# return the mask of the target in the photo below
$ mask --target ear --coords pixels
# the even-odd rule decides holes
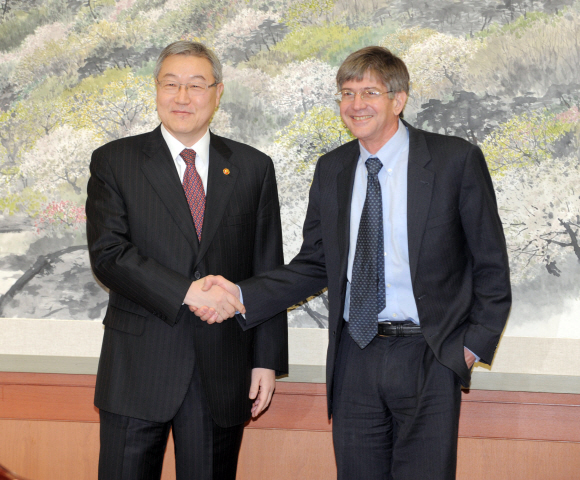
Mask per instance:
[[[395,93],[393,107],[393,113],[398,117],[403,110],[405,106],[408,96],[406,92],[402,91]]]
[[[216,85],[216,103],[215,108],[217,109],[219,106],[222,94],[223,94],[224,88],[224,84],[222,83],[220,83]]]

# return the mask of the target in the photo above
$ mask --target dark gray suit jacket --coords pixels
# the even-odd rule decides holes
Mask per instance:
[[[408,125],[410,142],[408,169],[408,217],[407,221],[411,278],[423,334],[438,360],[456,373],[464,385],[469,385],[470,373],[464,359],[463,346],[467,347],[480,356],[484,363],[491,363],[511,305],[508,259],[503,232],[491,179],[481,150],[463,139],[424,132]],[[315,170],[303,232],[304,240],[300,251],[290,264],[240,283],[247,311],[246,319],[238,319],[245,328],[260,324],[266,318],[327,286],[329,299],[329,344],[327,358],[327,389],[330,415],[332,408],[332,385],[337,348],[343,324],[349,239],[351,198],[357,161],[360,154],[358,141],[352,141],[321,157]]]
[[[249,146],[211,134],[206,207],[201,244],[197,239],[194,224],[173,159],[158,127],[152,132],[107,143],[93,153],[87,203],[87,236],[92,267],[97,278],[110,289],[109,306],[104,320],[105,330],[97,378],[95,405],[104,411],[164,423],[175,415],[187,391],[195,364],[199,368],[205,392],[214,420],[223,427],[244,423],[250,416],[251,402],[248,398],[252,367],[262,367],[287,373],[287,324],[285,312],[272,314],[272,320],[245,332],[234,320],[208,326],[181,304],[192,281],[209,274],[220,274],[238,281],[272,269],[283,262],[280,214],[274,168],[270,158]]]

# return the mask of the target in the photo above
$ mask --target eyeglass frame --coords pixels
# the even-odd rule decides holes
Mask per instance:
[[[391,90],[384,92],[376,92],[380,95],[370,95],[372,89],[368,89],[366,90],[364,89],[358,92],[354,92],[350,90],[343,90],[354,94],[351,100],[347,100],[350,102],[354,102],[357,95],[360,95],[361,101],[364,101],[366,95],[367,101],[374,101],[376,98],[378,101],[378,96],[391,93],[396,93],[395,91]],[[344,100],[342,96],[344,91],[342,90],[334,94],[336,101],[340,103]]]
[[[181,86],[184,86],[187,94],[190,95],[189,91],[192,87],[189,85],[196,85],[198,86],[205,85],[204,91],[198,94],[193,94],[193,96],[199,96],[203,95],[207,92],[209,88],[217,86],[221,82],[215,82],[212,84],[208,85],[202,82],[195,82],[183,83],[173,82],[170,80],[166,80],[166,82],[171,82],[177,84],[177,91],[173,93],[167,92],[167,93],[175,95],[179,93]],[[160,81],[156,78],[155,80],[157,84],[164,91],[164,87]],[[194,89],[190,91],[195,91]]]

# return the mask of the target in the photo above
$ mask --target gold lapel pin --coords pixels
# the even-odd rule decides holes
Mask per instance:
[[[226,168],[224,170],[223,168],[223,173],[224,175],[228,175],[230,174],[230,170]]]

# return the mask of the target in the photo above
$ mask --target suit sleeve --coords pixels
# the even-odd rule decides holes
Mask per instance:
[[[239,316],[238,320],[244,329],[260,324],[273,315],[320,291],[327,286],[327,277],[321,227],[320,208],[320,161],[315,172],[309,196],[309,202],[303,230],[303,243],[300,251],[290,264],[280,266],[274,270],[258,275],[239,283],[243,293],[246,310],[245,319]]]
[[[91,176],[88,183],[86,208],[87,224],[87,236],[90,259],[94,274],[109,289],[140,305],[170,325],[175,323],[183,301],[191,282],[188,278],[162,265],[153,259],[140,255],[138,248],[131,241],[131,229],[129,224],[126,203],[110,165],[111,160],[101,148],[93,153],[90,168]]]
[[[279,202],[274,168],[271,159],[268,164],[261,191],[259,207],[257,214],[253,260],[253,274],[260,274],[268,271],[284,263],[282,233]],[[269,320],[256,327],[254,338],[254,351],[253,368],[268,368],[276,371],[277,376],[288,372],[288,337],[287,312],[284,310],[273,315]]]
[[[461,181],[460,201],[459,205],[462,225],[473,262],[473,299],[472,308],[468,320],[470,324],[464,339],[464,345],[480,357],[483,362],[490,364],[492,360],[508,316],[511,304],[511,291],[509,275],[509,264],[503,228],[498,212],[496,199],[491,178],[482,152],[478,147],[472,146],[467,156]]]

